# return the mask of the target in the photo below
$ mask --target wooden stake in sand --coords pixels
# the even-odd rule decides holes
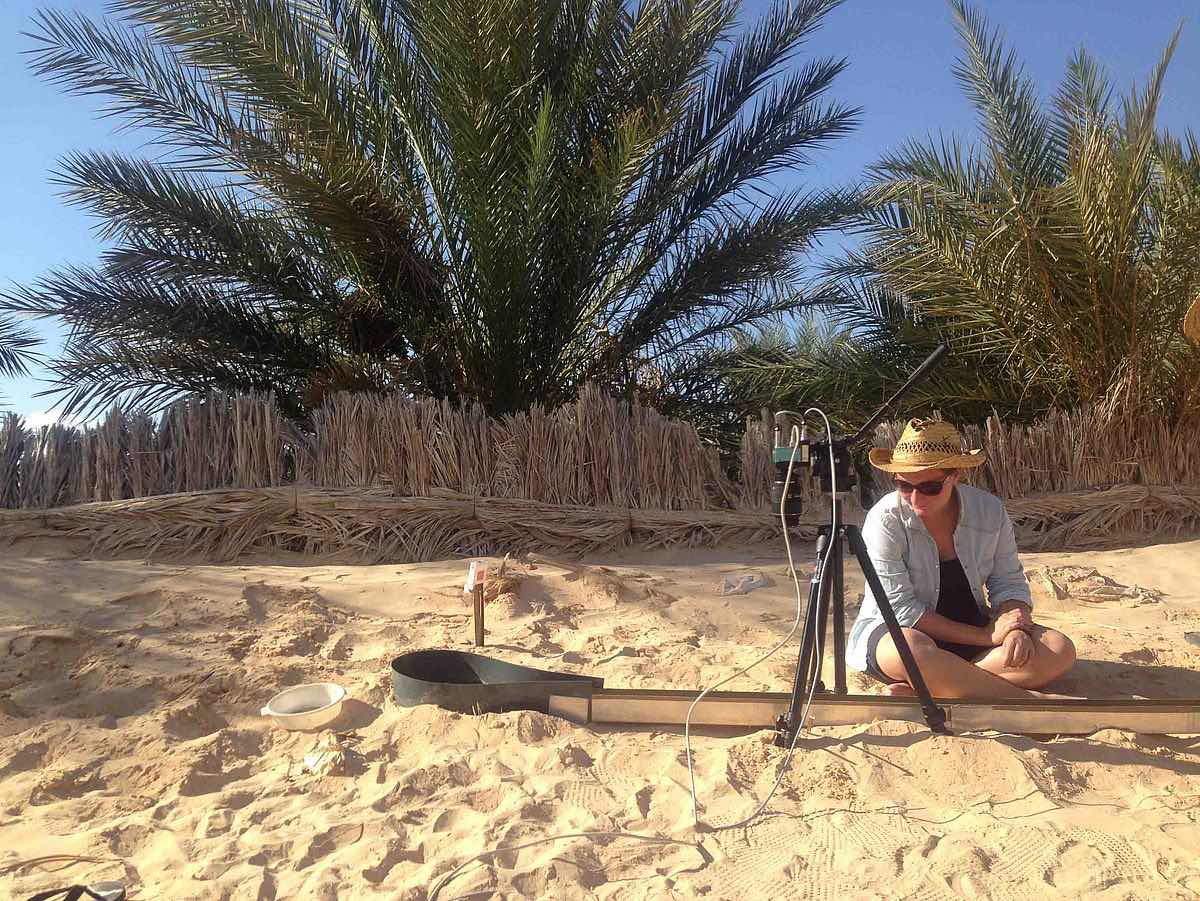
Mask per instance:
[[[474,636],[474,643],[476,647],[484,647],[484,591],[486,580],[486,561],[473,560],[470,563],[466,582],[464,586],[464,594],[471,594],[473,606]]]

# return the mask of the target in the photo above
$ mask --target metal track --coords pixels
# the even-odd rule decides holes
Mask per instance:
[[[1033,734],[1086,734],[1109,728],[1138,733],[1163,734],[1200,734],[1200,700],[1185,699],[1173,700],[980,700],[946,699],[937,701],[947,712],[947,725],[953,731],[996,731]],[[672,690],[598,689],[588,697],[550,694],[549,713],[578,722],[660,725],[682,725],[697,693]],[[713,692],[697,705],[691,717],[691,725],[771,728],[787,709],[791,694],[774,692]],[[917,699],[884,696],[817,694],[811,706],[809,725],[841,725],[864,724],[879,720],[925,721]]]

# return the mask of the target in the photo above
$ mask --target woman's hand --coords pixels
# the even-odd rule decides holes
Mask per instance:
[[[1023,605],[1016,605],[1011,609],[997,616],[991,626],[991,641],[994,646],[999,646],[1010,632],[1017,630],[1025,632],[1032,628],[1033,623],[1028,608]]]
[[[1014,628],[1006,634],[1003,639],[1004,657],[1004,666],[1008,668],[1020,668],[1033,658],[1034,648],[1032,638],[1025,632]]]

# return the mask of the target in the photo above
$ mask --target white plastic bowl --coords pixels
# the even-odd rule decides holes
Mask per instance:
[[[260,711],[263,716],[273,719],[277,725],[289,730],[316,730],[337,719],[347,692],[342,686],[333,683],[310,683],[290,688],[275,695]]]
[[[91,892],[105,899],[105,901],[124,901],[126,894],[125,888],[122,883],[113,881],[103,881],[89,884],[88,888]]]

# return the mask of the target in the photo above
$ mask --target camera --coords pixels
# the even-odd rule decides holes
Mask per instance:
[[[771,493],[773,509],[780,510],[787,525],[794,526],[799,523],[802,510],[804,479],[816,479],[822,493],[828,494],[848,492],[857,484],[857,476],[850,448],[851,439],[842,437],[820,440],[809,440],[806,427],[797,428],[791,424],[786,413],[777,413],[775,420],[773,459],[775,473]],[[788,478],[789,466],[792,470],[790,482]]]

